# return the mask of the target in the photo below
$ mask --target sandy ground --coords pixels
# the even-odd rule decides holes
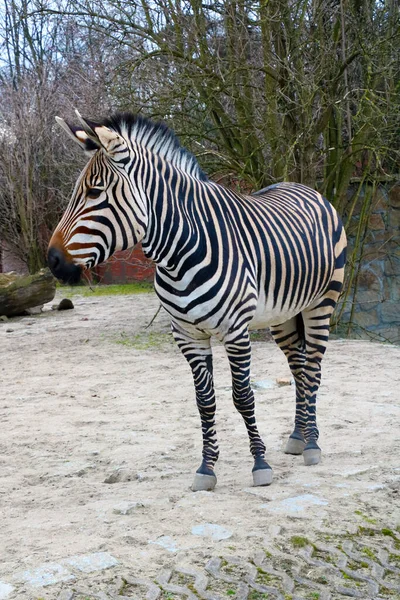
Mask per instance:
[[[252,488],[251,461],[245,428],[231,401],[229,371],[223,347],[214,346],[215,381],[218,399],[217,422],[221,454],[217,467],[218,485],[214,492],[191,493],[190,486],[201,457],[201,434],[189,367],[169,337],[168,317],[161,312],[150,329],[144,329],[157,310],[158,302],[154,294],[74,299],[75,310],[63,312],[48,311],[39,316],[14,319],[0,325],[0,580],[16,587],[10,598],[56,598],[52,586],[37,590],[21,583],[21,572],[71,556],[107,551],[134,575],[152,577],[161,569],[177,563],[197,564],[212,555],[230,552],[246,558],[259,547],[267,548],[277,536],[328,531],[340,534],[370,518],[383,527],[394,528],[400,524],[400,348],[366,342],[331,340],[325,359],[318,408],[323,459],[319,466],[305,468],[301,457],[286,456],[281,449],[291,429],[294,412],[294,389],[290,386],[256,390],[258,423],[268,449],[268,459],[275,472],[271,487]],[[272,341],[253,343],[252,375],[259,388],[290,374],[284,357]]]

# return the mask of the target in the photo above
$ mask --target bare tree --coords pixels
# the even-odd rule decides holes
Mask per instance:
[[[109,53],[103,51],[105,43],[96,34],[84,35],[73,19],[62,19],[60,14],[50,21],[46,16],[30,15],[29,11],[36,8],[36,0],[7,0],[3,23],[3,46],[7,60],[3,62],[0,79],[0,236],[27,265],[32,273],[45,264],[46,247],[51,233],[66,203],[74,181],[85,160],[58,132],[54,116],[72,114],[74,106],[83,107],[90,112],[110,101],[107,90],[107,79],[109,75]]]

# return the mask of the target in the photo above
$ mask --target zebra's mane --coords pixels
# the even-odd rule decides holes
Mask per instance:
[[[160,122],[154,122],[147,118],[137,114],[127,112],[125,113],[116,113],[107,118],[103,119],[100,124],[106,126],[112,130],[118,132],[122,137],[127,138],[161,156],[167,161],[196,178],[205,181],[209,179],[201,169],[194,155],[180,145],[180,143],[175,133],[164,124]]]

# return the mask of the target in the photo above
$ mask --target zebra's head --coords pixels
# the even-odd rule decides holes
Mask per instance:
[[[78,179],[68,206],[50,241],[48,249],[48,264],[53,274],[63,282],[72,283],[79,282],[82,272],[104,261],[115,252],[132,247],[143,238],[146,225],[146,214],[143,195],[128,174],[137,156],[122,128],[113,128],[111,122],[107,125],[86,120],[78,114],[80,126],[74,126],[57,117],[57,121],[64,129],[84,150],[91,158]]]

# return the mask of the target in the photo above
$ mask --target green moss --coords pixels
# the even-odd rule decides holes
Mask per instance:
[[[368,523],[372,524],[376,524],[376,519],[369,517],[366,515],[360,510],[355,510],[357,511],[354,511],[356,515],[360,516]]]
[[[359,535],[373,537],[376,535],[377,531],[373,529],[364,527],[363,526],[359,526],[358,531],[356,535]]]
[[[259,567],[257,567],[258,574],[257,578],[257,582],[262,584],[266,584],[271,583],[272,579],[273,579],[272,576]]]
[[[248,596],[248,600],[267,600],[272,597],[266,593],[262,593],[255,590],[252,590]]]
[[[233,596],[236,595],[236,591],[231,589],[227,590],[226,594],[229,596]]]
[[[382,533],[384,536],[391,537],[394,541],[394,545],[397,550],[400,550],[400,539],[391,529],[385,528],[382,529]]]
[[[187,584],[186,582],[186,586],[195,596],[199,597],[199,595],[197,591],[192,582],[188,582]]]
[[[397,536],[395,534],[392,530],[387,528],[383,528],[382,531],[382,533],[384,536],[388,536],[393,538],[393,539],[397,540]]]
[[[395,554],[389,554],[389,562],[392,563],[393,563],[400,567],[400,556]]]
[[[292,536],[291,541],[291,542],[295,548],[301,548],[310,545],[310,543],[307,538],[300,536]]]
[[[366,547],[365,547],[361,549],[361,553],[365,555],[374,560],[376,559],[376,556],[375,551],[370,548]]]
[[[348,568],[355,571],[359,570],[361,566],[361,568],[368,568],[369,566],[369,564],[365,562],[359,562],[352,560],[348,560],[347,565]]]
[[[400,598],[399,597],[396,592],[397,591],[384,587],[386,586],[380,586],[379,591],[380,595],[391,596],[391,597],[395,596],[396,598]]]
[[[328,563],[332,564],[336,564],[335,556],[333,556],[327,552],[319,550],[319,549],[314,546],[313,549],[313,558],[315,558]]]

